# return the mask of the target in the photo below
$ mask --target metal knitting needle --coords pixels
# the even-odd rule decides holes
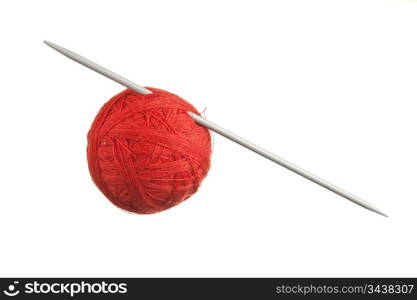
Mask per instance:
[[[282,166],[307,179],[365,208],[386,217],[389,216],[368,202],[356,196],[309,172],[280,157],[221,127],[191,112],[188,112],[195,122],[202,126],[207,128],[229,139],[254,152]],[[151,91],[93,62],[88,59],[77,54],[67,49],[48,41],[44,41],[45,44],[67,57],[104,76],[116,82],[141,94],[151,94]]]

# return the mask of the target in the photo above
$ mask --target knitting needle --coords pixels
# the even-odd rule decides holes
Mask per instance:
[[[202,126],[207,128],[229,139],[254,152],[282,166],[307,179],[365,208],[386,217],[389,216],[368,202],[356,196],[309,172],[280,157],[221,127],[207,120],[192,112],[188,112],[195,122]],[[153,92],[141,86],[97,64],[88,59],[77,54],[67,49],[48,41],[44,41],[45,44],[67,57],[116,82],[141,94],[150,94]]]

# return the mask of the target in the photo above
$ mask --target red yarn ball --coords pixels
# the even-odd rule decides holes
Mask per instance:
[[[178,96],[159,89],[149,88],[154,93],[147,95],[142,95],[130,90],[126,90],[114,96],[102,107],[95,119],[88,134],[87,155],[90,173],[94,182],[106,197],[115,205],[127,211],[143,214],[147,214],[159,212],[175,206],[188,198],[195,193],[209,170],[211,151],[211,136],[207,129],[195,123],[187,113],[189,111],[199,114],[197,110],[190,104]]]

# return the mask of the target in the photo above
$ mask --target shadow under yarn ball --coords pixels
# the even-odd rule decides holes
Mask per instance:
[[[171,93],[159,89],[149,88],[153,94],[142,95],[128,89],[114,96],[102,107],[95,119],[88,134],[87,155],[90,173],[94,182],[106,197],[115,205],[127,211],[143,214],[148,214],[163,211],[180,203],[195,193],[209,170],[212,145],[209,131],[194,122],[187,112],[190,111],[198,114],[197,110],[190,104],[181,98]]]

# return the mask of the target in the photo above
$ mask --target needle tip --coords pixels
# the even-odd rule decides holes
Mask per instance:
[[[55,50],[59,52],[61,51],[59,50],[63,51],[61,49],[63,48],[47,40],[44,40],[43,43]]]
[[[57,50],[58,46],[51,42],[47,40],[45,40],[42,42],[51,48],[55,50]]]
[[[389,216],[387,214],[383,213],[381,213],[381,215],[387,217],[388,219]]]
[[[388,218],[388,215],[380,210],[374,207],[372,207],[371,210],[378,214]]]

